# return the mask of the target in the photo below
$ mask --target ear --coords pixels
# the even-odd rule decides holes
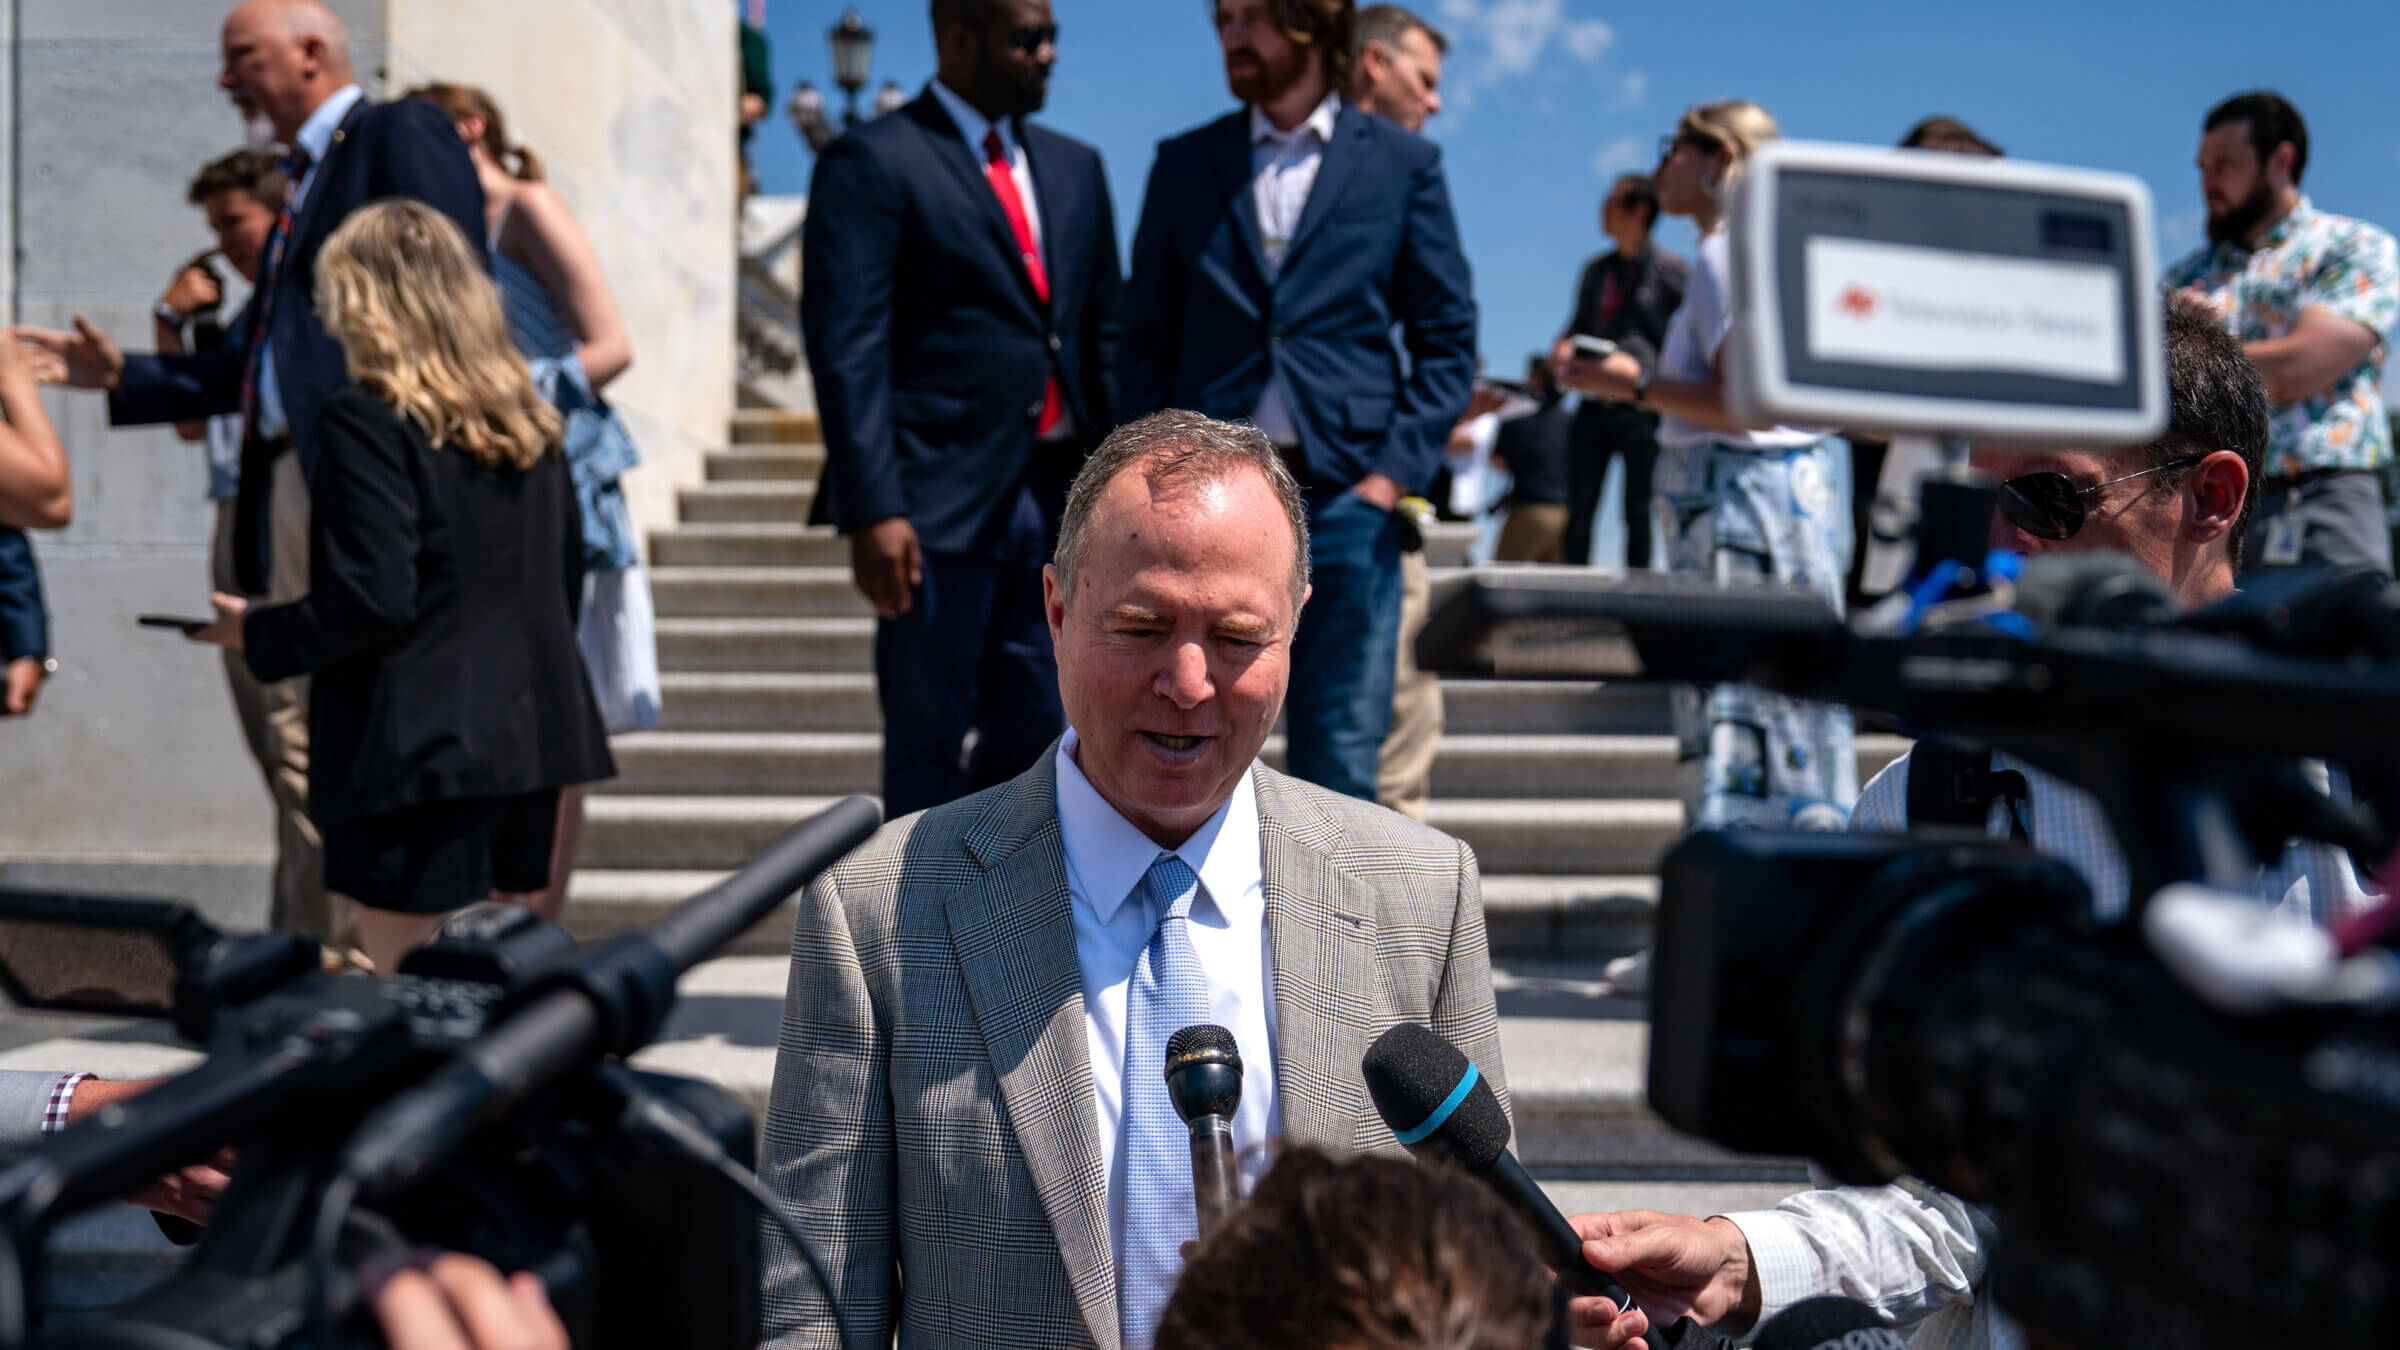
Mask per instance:
[[[2251,483],[2248,466],[2240,455],[2227,449],[2210,453],[2193,469],[2184,489],[2191,509],[2185,530],[2194,543],[2204,545],[2222,538],[2236,526]]]
[[[455,123],[462,139],[471,145],[480,144],[487,129],[486,120],[480,116],[469,116]]]
[[[1043,585],[1045,617],[1055,647],[1063,636],[1066,613],[1066,597],[1060,583],[1058,568],[1053,564],[1045,564],[1043,571]]]
[[[2267,161],[2269,180],[2282,185],[2291,185],[2294,175],[2293,170],[2298,157],[2297,147],[2290,141],[2280,142],[2270,153]]]

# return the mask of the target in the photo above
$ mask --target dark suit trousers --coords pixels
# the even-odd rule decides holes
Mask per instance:
[[[924,579],[907,614],[877,623],[875,660],[884,725],[883,792],[886,819],[927,809],[1011,779],[1030,767],[1065,729],[1054,655],[1043,607],[1042,572],[1055,544],[1070,468],[1038,456],[985,542],[968,552],[923,554]]]
[[[1658,452],[1655,416],[1616,405],[1588,402],[1579,407],[1572,429],[1568,471],[1569,488],[1568,519],[1562,557],[1567,564],[1589,565],[1594,541],[1593,519],[1602,497],[1610,458],[1622,455],[1626,467],[1623,511],[1626,534],[1626,566],[1629,571],[1646,568],[1650,561],[1652,474]]]

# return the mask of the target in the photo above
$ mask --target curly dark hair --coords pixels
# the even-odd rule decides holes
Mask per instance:
[[[1370,1155],[1336,1158],[1312,1149],[1286,1150],[1247,1203],[1199,1246],[1170,1299],[1156,1337],[1157,1350],[1520,1350],[1567,1345],[1563,1301],[1526,1226],[1485,1188],[1452,1166]]]

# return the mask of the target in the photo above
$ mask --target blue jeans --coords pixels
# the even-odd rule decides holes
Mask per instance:
[[[1053,649],[1043,608],[1041,576],[1055,541],[1056,520],[1039,488],[1021,484],[1000,527],[970,552],[922,554],[923,579],[908,613],[878,623],[874,646],[879,698],[884,717],[883,794],[888,819],[933,807],[1008,780],[1030,767],[1065,728]]]
[[[1397,516],[1349,492],[1310,488],[1305,495],[1311,534],[1312,595],[1302,613],[1293,648],[1287,708],[1288,770],[1296,777],[1362,800],[1376,800],[1378,760],[1390,723],[1401,606],[1400,525]]]

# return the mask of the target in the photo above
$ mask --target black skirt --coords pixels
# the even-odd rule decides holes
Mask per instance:
[[[413,914],[442,914],[488,899],[493,891],[534,892],[547,888],[560,791],[548,789],[511,797],[442,801],[368,815],[322,828],[325,887],[371,909]]]

